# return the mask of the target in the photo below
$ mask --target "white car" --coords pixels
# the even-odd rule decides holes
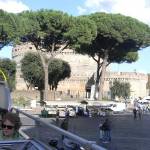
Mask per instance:
[[[67,107],[59,107],[57,108],[59,111],[59,117],[65,117],[66,115],[66,110],[65,112],[66,108]]]
[[[71,117],[75,117],[76,115],[76,113],[74,109],[70,107],[68,108],[69,112],[69,116]]]
[[[57,113],[56,107],[52,106],[50,106],[46,105],[45,109],[47,110],[49,115],[56,116],[56,111]]]
[[[66,116],[66,112],[68,109],[69,113],[70,118],[71,117],[75,117],[76,115],[76,113],[74,109],[70,107],[60,107],[56,108],[59,110],[59,116],[61,117],[65,117]]]

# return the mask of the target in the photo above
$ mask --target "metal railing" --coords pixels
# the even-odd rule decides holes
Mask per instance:
[[[32,140],[27,139],[29,140],[6,140],[0,141],[0,150],[5,150],[3,149],[7,150],[6,149],[10,150],[14,149],[13,150],[15,149],[20,150],[50,150],[50,148],[46,145],[42,143],[39,141],[31,139]]]
[[[24,115],[29,118],[35,121],[35,125],[38,126],[42,125],[41,124],[48,127],[49,128],[54,130],[58,132],[62,135],[66,136],[67,137],[76,143],[80,144],[81,146],[87,150],[106,150],[106,149],[96,144],[94,143],[96,142],[90,141],[89,141],[72,133],[64,130],[50,123],[45,122],[38,117],[33,117],[35,116],[26,113],[16,108],[11,109],[14,110],[19,114],[19,113]]]

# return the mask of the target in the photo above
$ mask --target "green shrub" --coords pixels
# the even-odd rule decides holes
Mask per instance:
[[[22,96],[14,99],[13,100],[13,105],[23,107],[31,105],[30,104],[29,100],[27,100],[23,97]]]

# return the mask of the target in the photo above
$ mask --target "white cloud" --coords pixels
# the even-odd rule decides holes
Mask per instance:
[[[149,73],[145,70],[137,70],[137,72],[145,74]]]
[[[84,14],[86,11],[87,10],[79,6],[77,8],[79,14]]]
[[[150,24],[150,1],[148,0],[85,0],[84,4],[81,6],[77,6],[81,8],[79,9],[84,9],[84,11],[83,13],[99,12],[103,12],[118,13],[136,18],[141,21],[146,23]],[[81,14],[81,11],[80,12]]]
[[[0,0],[0,9],[2,9],[8,12],[17,13],[21,12],[25,10],[29,10],[28,6],[22,3],[21,0]]]

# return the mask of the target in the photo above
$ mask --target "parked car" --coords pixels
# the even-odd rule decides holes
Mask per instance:
[[[93,116],[97,116],[98,114],[98,108],[91,106],[87,108],[89,112],[89,115]]]
[[[68,111],[70,117],[75,117],[76,115],[76,114],[75,110],[71,107],[60,107],[56,108],[59,110],[59,116],[61,117],[65,117],[67,112],[65,111]]]
[[[55,106],[52,106],[46,105],[45,108],[48,112],[48,115],[53,117],[57,115],[56,114],[57,111]]]
[[[59,107],[57,108],[59,111],[59,117],[65,117],[66,115],[66,110],[65,112],[66,108],[67,107]]]
[[[69,112],[69,116],[71,117],[75,117],[76,116],[76,112],[75,111],[72,107],[69,107],[67,108]]]

